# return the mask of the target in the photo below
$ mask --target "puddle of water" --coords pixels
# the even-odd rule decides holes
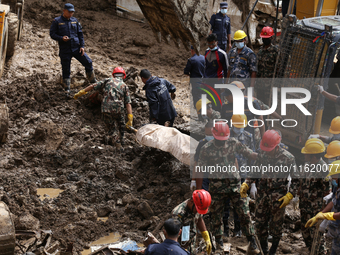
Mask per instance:
[[[116,233],[111,233],[107,236],[102,237],[99,239],[90,244],[90,246],[102,245],[107,244],[114,243],[120,240],[121,236],[118,232],[114,232]],[[91,253],[91,248],[89,249],[87,249],[81,252],[82,255],[87,255]]]
[[[106,222],[108,219],[108,217],[99,217],[98,216],[97,221],[101,221]]]
[[[46,188],[38,188],[37,191],[37,195],[40,195],[39,199],[43,201],[45,198],[52,199],[58,197],[58,195],[62,192],[64,191],[60,189]],[[43,196],[46,195],[45,194],[49,196],[47,197]]]

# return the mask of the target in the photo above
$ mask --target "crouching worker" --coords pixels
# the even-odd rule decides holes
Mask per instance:
[[[81,96],[86,94],[93,89],[98,90],[103,89],[103,97],[101,107],[102,117],[108,130],[108,134],[105,138],[105,142],[114,145],[120,150],[124,144],[124,138],[125,126],[128,128],[132,127],[133,117],[131,104],[131,100],[128,87],[123,81],[126,76],[124,69],[120,67],[118,67],[113,70],[113,78],[108,78],[93,84],[75,94],[73,99],[77,99]],[[124,114],[126,108],[128,121],[125,125],[124,115]]]
[[[210,238],[203,219],[201,215],[206,214],[211,203],[211,197],[209,192],[204,190],[194,190],[192,198],[191,198],[183,202],[174,208],[172,212],[172,217],[177,220],[181,222],[182,226],[182,230],[181,243],[182,247],[189,250],[191,254],[197,254],[196,243],[196,236],[197,232],[196,225],[206,243],[206,250],[209,255],[212,250],[212,246]]]

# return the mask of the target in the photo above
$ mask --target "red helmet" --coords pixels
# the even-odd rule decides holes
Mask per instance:
[[[274,31],[272,27],[267,26],[263,28],[260,35],[261,38],[269,38],[273,36],[274,35]]]
[[[261,150],[266,151],[272,151],[276,146],[280,144],[281,140],[281,136],[280,135],[277,131],[273,130],[267,130],[264,134],[261,141],[260,146]]]
[[[196,209],[199,214],[206,214],[211,203],[211,196],[209,192],[203,189],[199,190],[195,190],[193,193],[193,199]]]
[[[119,73],[124,74],[124,78],[123,79],[127,78],[126,77],[126,74],[124,69],[121,67],[117,67],[113,70],[112,75],[113,77],[115,73],[116,74]]]
[[[219,121],[221,122],[216,122],[214,127],[211,130],[213,135],[216,140],[226,140],[228,139],[230,135],[230,131],[229,127],[226,122]]]

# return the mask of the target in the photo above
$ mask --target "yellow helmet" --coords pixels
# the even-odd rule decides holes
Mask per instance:
[[[331,124],[331,125],[329,129],[329,132],[333,134],[340,134],[340,116],[335,117],[332,121]]]
[[[333,141],[328,145],[326,154],[325,155],[326,158],[332,158],[340,156],[340,141]]]
[[[242,30],[238,30],[234,33],[234,37],[233,39],[237,41],[240,40],[241,40],[247,37],[246,33]]]
[[[319,139],[317,138],[313,138],[308,140],[307,140],[305,144],[305,147],[302,148],[301,153],[306,154],[316,154],[323,153],[326,149],[323,142]]]
[[[238,88],[242,90],[242,89],[246,89],[245,88],[244,84],[240,81],[234,81],[230,83],[233,84],[237,86]]]
[[[236,127],[237,128],[245,128],[247,125],[247,117],[244,113],[243,115],[233,115],[231,119],[232,121],[232,125]],[[241,124],[242,123],[244,124]]]
[[[202,107],[202,99],[201,99],[197,101],[196,106],[197,113],[199,114],[200,111]],[[206,101],[206,105],[207,104],[211,103],[211,101],[207,99]]]
[[[328,177],[336,174],[340,174],[340,160],[337,160],[328,165],[329,167],[329,174],[326,176]]]

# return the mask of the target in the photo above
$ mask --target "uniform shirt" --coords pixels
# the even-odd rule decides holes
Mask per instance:
[[[276,61],[278,54],[278,47],[271,44],[267,49],[263,45],[260,49],[257,56],[258,62],[258,66],[257,77],[260,78],[271,78],[273,77]]]
[[[216,34],[217,35],[217,39],[219,44],[226,44],[228,41],[228,35],[231,34],[231,26],[230,19],[227,15],[223,15],[220,11],[219,13],[215,14],[212,15],[210,20],[211,28],[212,32]]]
[[[228,166],[236,168],[235,163],[236,154],[242,154],[248,157],[252,154],[252,150],[248,148],[233,137],[229,137],[225,142],[224,146],[220,147],[216,146],[214,140],[207,142],[201,149],[197,166],[204,169],[204,167],[213,166],[228,167]],[[230,191],[235,192],[239,192],[241,183],[239,174],[236,170],[235,172],[222,172],[211,174],[209,174],[209,178],[210,182],[209,187],[209,191],[212,193],[226,193]]]
[[[244,47],[240,53],[238,53],[237,48],[235,48],[231,49],[228,55],[229,60],[229,64],[230,78],[236,78],[242,80],[246,79],[251,77],[251,72],[256,72],[257,70],[257,59],[255,54],[251,49],[246,46],[244,46]]]
[[[227,76],[228,65],[228,59],[226,53],[217,46],[217,50],[212,51],[210,48],[206,50],[205,55],[205,67],[204,78],[222,78]]]
[[[188,255],[191,253],[181,248],[179,243],[170,239],[166,239],[163,243],[157,244],[150,244],[145,251],[144,255]]]
[[[197,56],[196,53],[195,55],[188,59],[186,66],[184,70],[184,74],[190,75],[190,78],[202,78],[204,74],[205,57],[202,55]]]
[[[220,112],[216,111],[217,110],[212,110],[212,115],[210,119],[209,117],[209,121],[213,121],[215,119],[221,119],[221,115]]]
[[[119,114],[124,114],[125,104],[131,104],[131,100],[128,88],[121,78],[108,78],[103,80],[96,83],[94,90],[98,90],[103,89],[103,98],[101,108],[102,113]]]
[[[337,139],[333,136],[331,137],[329,137],[325,139],[325,143],[329,144],[330,143],[334,141],[340,141],[339,139]]]
[[[79,51],[79,49],[84,47],[84,40],[83,36],[82,27],[76,18],[72,17],[68,20],[62,15],[54,19],[50,28],[50,35],[52,39],[58,41],[59,45],[59,50],[60,50],[59,54],[68,53]],[[66,42],[63,41],[63,36],[67,36],[71,39]]]

